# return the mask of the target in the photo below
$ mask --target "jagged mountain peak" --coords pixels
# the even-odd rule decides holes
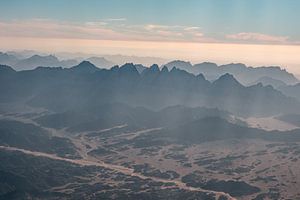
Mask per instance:
[[[221,76],[216,80],[212,83],[215,85],[229,85],[233,86],[234,85],[241,86],[241,84],[236,80],[232,74],[227,73]]]
[[[112,62],[103,57],[99,57],[93,56],[95,57],[90,57],[86,59],[88,61],[101,68],[108,68],[113,66],[116,65]]]
[[[206,80],[206,79],[202,73],[201,73],[196,76],[199,80],[200,79]]]
[[[119,68],[119,72],[122,74],[130,74],[139,75],[139,73],[133,63],[127,63],[123,65]]]
[[[35,60],[34,59],[36,60],[39,59],[45,59],[55,61],[59,61],[58,58],[53,55],[48,55],[44,56],[38,55],[34,55],[28,58],[29,59]]]
[[[95,65],[88,61],[83,61],[77,65],[70,68],[71,70],[79,72],[85,72],[92,73],[96,71],[101,70],[95,66]]]
[[[0,73],[12,73],[16,72],[14,69],[9,66],[5,65],[0,65]]]
[[[160,71],[158,65],[157,64],[153,64],[149,69],[150,71],[155,72],[159,72]]]
[[[186,61],[179,60],[176,60],[172,61],[164,65],[165,66],[169,69],[172,69],[174,67],[189,71],[191,70],[192,66],[192,64],[190,62]]]
[[[109,70],[114,71],[118,71],[119,70],[119,66],[117,65],[114,66],[110,68],[112,69]]]
[[[142,72],[142,76],[154,75],[158,75],[160,71],[158,66],[157,64],[153,64],[150,68],[147,68]]]
[[[127,63],[123,65],[120,67],[120,70],[126,70],[127,72],[127,70],[131,71],[135,71],[136,69],[133,63]]]
[[[161,72],[166,73],[170,72],[169,71],[167,67],[166,66],[163,66],[162,70],[161,68]]]

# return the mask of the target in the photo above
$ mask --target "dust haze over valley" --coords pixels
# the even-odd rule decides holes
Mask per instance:
[[[300,3],[291,0],[274,2],[269,0],[238,1],[234,0],[223,1],[193,0],[185,2],[175,0],[151,1],[120,0],[79,2],[55,1],[44,2],[22,1],[0,2],[0,200],[36,199],[55,200],[62,199],[171,200],[279,200],[300,199],[300,111],[299,50],[300,32],[296,19],[300,18],[298,10]]]

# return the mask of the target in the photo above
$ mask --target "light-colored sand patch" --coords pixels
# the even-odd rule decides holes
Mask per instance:
[[[264,129],[269,131],[274,130],[284,131],[291,130],[299,128],[295,126],[286,122],[284,122],[279,120],[274,117],[260,118],[251,117],[243,120],[246,121],[250,127]]]

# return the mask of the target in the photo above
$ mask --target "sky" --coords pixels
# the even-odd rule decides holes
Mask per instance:
[[[74,0],[53,0],[49,1],[31,0],[10,0],[8,1],[0,1],[0,50],[30,49],[53,53],[62,51],[101,54],[118,54],[144,56],[155,56],[170,59],[178,59],[189,60],[193,62],[210,61],[220,63],[243,62],[249,65],[280,65],[300,75],[300,11],[300,1],[296,0],[88,0],[84,1]]]

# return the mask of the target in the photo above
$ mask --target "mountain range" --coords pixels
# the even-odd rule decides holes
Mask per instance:
[[[101,55],[95,54],[75,53],[59,52],[55,53],[55,56],[40,52],[31,50],[24,50],[22,51],[14,51],[0,52],[0,64],[12,66],[15,70],[21,70],[32,69],[40,66],[57,67],[59,66],[64,67],[70,67],[78,64],[82,61],[86,60],[91,62],[97,66],[101,68],[109,68],[115,65],[122,65],[128,62],[132,62],[144,66],[149,66],[155,63],[159,63],[160,65],[167,62],[167,60],[162,58],[154,57],[127,56],[123,55]],[[32,67],[20,66],[20,68],[15,68],[15,66],[19,61],[27,59],[34,56],[41,56],[40,62],[36,63]],[[55,57],[60,62],[51,63],[54,65],[48,65],[47,58],[48,56]],[[42,60],[44,58],[46,60],[44,64]]]
[[[74,59],[66,60],[58,60],[58,58],[52,55],[43,56],[39,55],[34,55],[27,58],[19,58],[16,56],[12,54],[2,53],[0,51],[0,63],[4,65],[9,65],[13,67],[14,69],[19,70],[30,70],[40,66],[51,67],[57,67],[61,66],[66,67],[70,67],[75,65],[79,62],[75,60]]]
[[[97,66],[101,67],[102,68],[110,68],[114,66],[115,64],[116,66],[116,64],[108,60],[103,57],[90,57],[86,59],[88,61],[92,63]]]
[[[0,52],[0,64],[12,66],[16,70],[30,70],[40,66],[49,67],[58,67],[69,68],[76,65],[85,60],[89,61],[99,68],[110,68],[116,65],[122,65],[131,59],[135,64],[136,68],[140,73],[154,62],[162,63],[165,61],[161,59],[155,59],[151,57],[137,57],[118,55],[105,55],[101,56],[91,55],[90,57],[84,54],[80,54],[76,57],[77,54],[66,54],[69,56],[62,54],[65,59],[58,59],[55,55],[38,54],[38,52],[32,51],[16,52],[10,51],[6,53]],[[164,65],[170,70],[175,67],[197,75],[201,73],[205,76],[207,80],[212,81],[216,80],[219,77],[227,73],[232,74],[241,83],[248,86],[260,83],[264,85],[271,85],[276,88],[286,85],[293,85],[298,83],[299,81],[294,75],[279,67],[275,67],[271,66],[267,67],[248,67],[241,63],[221,65],[219,67],[216,63],[205,62],[193,65],[189,62],[179,60],[175,60],[162,65],[161,66],[162,69]]]
[[[14,69],[18,71],[23,70],[31,70],[41,66],[46,67],[60,67],[69,68],[73,66],[77,65],[80,63],[75,59],[71,59],[59,60],[56,56],[52,55],[39,55],[35,54],[31,56],[27,57],[24,57],[14,53],[4,53],[0,52],[0,64],[12,66]],[[114,63],[102,57],[89,57],[84,60],[90,61],[97,66],[98,66],[102,68],[109,68],[115,65]]]
[[[226,73],[210,81],[201,73],[196,75],[175,67],[169,70],[167,66],[160,67],[155,64],[148,68],[140,64],[128,63],[121,66],[116,65],[108,69],[100,68],[89,61],[83,61],[70,67],[38,67],[28,70],[16,70],[7,65],[0,65],[0,161],[0,199],[90,199],[168,199],[260,199],[264,198],[277,199],[284,197],[297,198],[298,191],[293,189],[297,176],[291,172],[296,172],[299,166],[300,118],[300,102],[284,89],[296,89],[298,85],[287,85],[268,77],[263,77],[252,85],[243,85],[232,74]],[[292,129],[280,130],[265,130],[263,126],[253,126],[247,117],[252,117],[259,122],[258,117],[266,117],[276,122],[293,125]],[[290,169],[291,173],[286,173],[286,169]],[[51,56],[49,60],[57,61]]]
[[[248,85],[254,85],[260,83],[264,85],[265,86],[270,85],[277,89],[284,86],[286,86],[288,85],[284,82],[280,80],[275,79],[267,76],[264,76],[260,78],[254,82],[253,82]]]
[[[233,75],[238,81],[245,85],[248,85],[259,81],[263,78],[268,77],[272,79],[274,83],[275,79],[277,82],[280,81],[286,84],[295,84],[299,82],[296,77],[292,74],[281,68],[277,66],[261,67],[248,67],[244,64],[239,63],[235,63],[223,65],[218,66],[216,63],[205,62],[193,65],[189,62],[182,61],[176,60],[163,65],[171,69],[174,67],[185,70],[186,71],[192,73],[196,75],[201,73],[209,80],[216,80],[220,76],[224,74],[229,73]]]
[[[44,107],[51,110],[66,110],[78,107],[83,107],[89,105],[99,105],[111,102],[117,102],[154,109],[160,109],[168,106],[179,105],[194,107],[202,106],[210,108],[217,108],[228,111],[236,115],[243,116],[267,116],[290,113],[300,110],[300,103],[294,98],[286,96],[272,87],[259,84],[251,86],[245,86],[241,84],[235,79],[233,75],[227,73],[221,76],[216,80],[212,82],[208,81],[202,74],[196,75],[187,72],[174,67],[169,71],[167,67],[160,68],[155,64],[139,73],[134,64],[128,63],[120,67],[116,65],[110,69],[100,69],[88,61],[84,61],[78,65],[68,68],[63,68],[39,67],[33,70],[21,71],[18,72],[7,66],[1,66],[0,71],[0,88],[1,96],[0,101],[4,102],[19,101],[25,101],[32,106]]]

